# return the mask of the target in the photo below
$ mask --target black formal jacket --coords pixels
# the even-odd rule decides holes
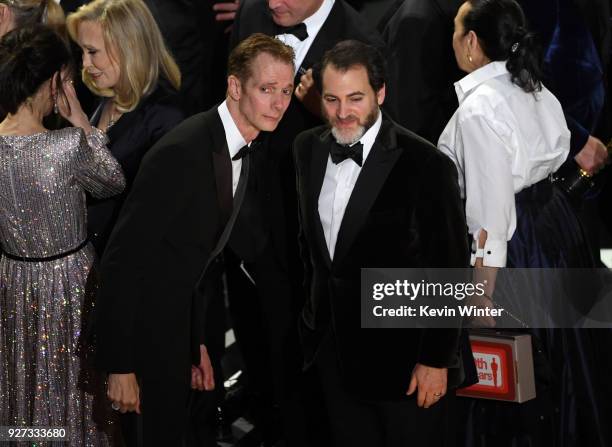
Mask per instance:
[[[458,69],[452,46],[453,20],[463,0],[406,0],[401,3],[385,25],[383,35],[388,50],[388,88],[394,93],[387,96],[386,109],[399,124],[435,144],[458,105],[457,99],[453,84],[465,75]]]
[[[171,88],[160,84],[151,94],[143,98],[134,110],[123,115],[107,132],[109,140],[108,148],[121,165],[126,178],[126,189],[122,194],[106,199],[100,199],[88,198],[88,233],[100,257],[103,252],[120,211],[138,171],[141,161],[148,150],[164,135],[184,119],[184,115],[179,105],[177,93]],[[91,120],[93,126],[98,124],[103,106],[108,99],[104,99],[94,113]]]
[[[301,284],[302,271],[297,246],[297,204],[295,186],[295,170],[291,153],[293,141],[298,133],[322,124],[321,119],[308,111],[294,96],[277,129],[270,134],[264,147],[253,154],[253,164],[257,176],[260,193],[265,199],[263,213],[264,225],[269,226],[269,231],[272,236],[274,251],[294,283]],[[320,61],[325,51],[332,48],[337,42],[347,39],[355,39],[375,45],[382,48],[384,45],[373,25],[368,24],[358,13],[343,0],[336,0],[330,14],[315,38],[301,66],[306,71]],[[276,35],[276,28],[268,9],[267,0],[246,0],[242,2],[235,21],[231,42],[232,48],[245,38],[256,32],[272,35]],[[301,75],[298,70],[295,80],[295,86],[299,83]]]
[[[215,41],[217,29],[221,27],[225,28],[227,23],[220,24],[214,20],[215,12],[212,8],[215,0],[144,0],[154,17],[158,25],[166,43],[180,68],[181,76],[180,101],[187,116],[206,110],[205,104],[212,106],[210,99],[211,94],[210,89],[212,70],[224,71],[223,65],[215,67],[212,63],[212,58],[215,51]],[[224,97],[225,88],[220,91]]]
[[[363,398],[381,400],[400,400],[405,398],[413,368],[417,362],[434,367],[449,367],[449,387],[456,386],[462,378],[458,349],[460,329],[360,329],[360,268],[469,267],[465,219],[457,181],[456,168],[450,160],[429,143],[384,117],[381,129],[364,164],[345,211],[335,248],[334,260],[330,260],[318,211],[318,200],[326,169],[332,137],[328,127],[318,127],[300,134],[296,140],[294,148],[299,199],[300,247],[306,271],[305,281],[309,296],[302,315],[301,332],[307,366],[312,363],[322,340],[330,331],[336,346],[340,370],[348,390]]]
[[[194,344],[204,341],[193,337],[203,325],[203,315],[193,313],[202,303],[192,301],[194,287],[225,225],[232,207],[231,162],[222,123],[216,107],[186,120],[160,140],[146,155],[114,229],[101,264],[101,284],[97,304],[97,367],[104,371],[118,373],[136,372],[144,376],[179,379],[188,384]]]

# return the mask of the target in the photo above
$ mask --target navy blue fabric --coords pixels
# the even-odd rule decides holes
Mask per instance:
[[[600,54],[588,25],[582,13],[572,0],[519,0],[527,18],[530,30],[536,32],[543,47],[545,56],[544,64],[545,76],[544,83],[561,102],[572,137],[569,161],[573,156],[580,151],[595,128],[603,106],[605,96],[603,68]]]
[[[465,419],[465,432],[461,434],[459,445],[485,447],[494,446],[523,447],[591,446],[602,447],[612,445],[612,439],[608,421],[612,420],[609,408],[611,400],[609,381],[609,352],[612,340],[612,332],[608,330],[534,329],[525,332],[532,335],[537,398],[522,404],[472,399],[459,400]],[[580,223],[566,197],[556,186],[544,180],[516,194],[517,228],[508,245],[508,267],[523,268],[554,268],[595,267]],[[554,299],[552,284],[550,290]],[[520,334],[526,331],[516,330]]]
[[[548,88],[557,96],[563,106],[565,114],[569,117],[568,124],[572,133],[572,145],[571,152],[574,156],[584,145],[589,134],[593,133],[597,124],[604,102],[605,95],[603,69],[599,54],[592,35],[581,13],[571,0],[558,0],[559,7],[557,24],[550,44],[546,50],[545,59],[546,80]]]
[[[563,192],[547,179],[527,188],[515,195],[517,222],[517,227],[508,245],[507,267],[526,268],[557,268],[580,267],[594,267],[594,263],[581,225],[574,211]]]

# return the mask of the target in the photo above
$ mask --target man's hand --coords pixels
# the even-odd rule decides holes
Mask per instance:
[[[407,395],[411,395],[418,389],[417,400],[417,405],[420,407],[428,408],[436,403],[446,394],[447,388],[447,368],[437,368],[427,366],[417,363],[413,371],[409,387],[407,391]]]
[[[232,1],[224,1],[216,2],[213,6],[213,11],[216,11],[215,20],[218,22],[231,21],[233,22],[235,20],[236,14],[240,4],[240,0],[236,0]],[[232,25],[231,23],[225,30],[226,33],[231,31]]]
[[[304,99],[314,87],[314,82],[313,73],[312,69],[308,69],[300,78],[300,81],[295,91],[295,96],[301,101],[305,100]]]
[[[122,413],[130,412],[134,411],[139,414],[141,413],[140,409],[139,388],[135,373],[129,373],[127,374],[109,374],[108,379],[107,396],[113,403],[113,409],[118,405],[118,410]]]
[[[191,387],[200,391],[211,391],[215,389],[214,377],[214,373],[210,359],[205,345],[200,345],[200,365],[192,365],[191,383]]]
[[[302,102],[307,109],[316,116],[320,116],[321,110],[321,98],[314,84],[313,74],[312,69],[308,69],[301,77],[298,85],[295,90],[295,95],[298,100]]]
[[[590,175],[593,175],[603,168],[608,159],[608,153],[606,147],[597,137],[589,136],[586,144],[574,158],[577,164]]]

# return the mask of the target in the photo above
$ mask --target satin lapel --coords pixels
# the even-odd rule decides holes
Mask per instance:
[[[245,38],[254,33],[262,33],[274,37],[278,29],[276,25],[273,20],[272,14],[270,10],[264,2],[262,2],[263,8],[258,11],[258,17],[249,18],[248,22],[253,24],[249,32],[244,38]]]
[[[213,146],[212,157],[219,208],[223,219],[223,226],[231,216],[233,199],[232,194],[232,167],[224,129],[220,118],[217,113],[216,116],[211,117],[212,121],[211,125],[212,129]]]
[[[316,238],[325,260],[328,267],[331,268],[331,260],[325,239],[320,217],[318,210],[318,202],[321,189],[323,184],[329,153],[328,149],[331,139],[330,132],[326,130],[316,143],[316,146],[312,148],[311,163],[310,169],[311,171],[311,194],[309,207],[311,211],[311,217]]]
[[[348,252],[360,230],[364,224],[371,209],[390,172],[403,151],[397,149],[396,137],[391,122],[384,119],[378,136],[362,168],[346,208],[338,234],[334,255],[334,264],[341,262]]]
[[[90,119],[89,120],[90,124],[97,127],[98,124],[100,120],[103,108],[106,102],[106,100],[102,100],[98,106],[97,106]]]

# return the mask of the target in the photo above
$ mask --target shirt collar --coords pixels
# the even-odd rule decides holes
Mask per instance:
[[[382,113],[378,109],[378,116],[375,122],[364,134],[359,141],[363,144],[363,164],[371,150],[381,127],[382,123]]]
[[[329,15],[334,4],[335,0],[324,0],[318,10],[312,15],[304,20],[303,22],[306,26],[309,37],[314,38],[317,34]]]
[[[218,108],[218,112],[225,132],[226,140],[230,155],[232,159],[240,149],[246,145],[246,142],[235,123],[231,115],[227,106],[227,100],[224,100]]]
[[[469,74],[454,84],[459,103],[462,103],[463,101],[475,88],[489,80],[497,77],[506,75],[509,73],[506,67],[506,61],[493,61]]]

